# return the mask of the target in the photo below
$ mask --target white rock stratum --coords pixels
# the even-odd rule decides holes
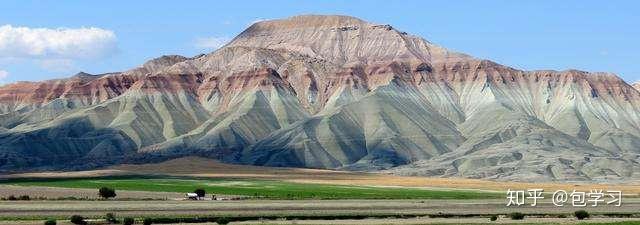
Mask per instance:
[[[631,180],[640,177],[638,158],[640,151],[640,92],[613,74],[576,71],[523,71],[449,50],[386,25],[372,24],[349,16],[325,16],[309,15],[256,23],[241,33],[228,44],[215,52],[190,58],[178,56],[162,56],[129,71],[99,75],[81,74],[67,79],[38,82],[21,82],[0,87],[0,168],[6,171],[42,169],[88,168],[123,162],[147,162],[188,155],[199,155],[244,164],[378,171],[407,175],[480,178],[528,181],[566,181]]]

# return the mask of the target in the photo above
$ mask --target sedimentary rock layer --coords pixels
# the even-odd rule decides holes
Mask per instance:
[[[124,162],[143,162],[188,155],[201,155],[229,162],[245,164],[378,171],[410,175],[451,176],[513,180],[585,180],[637,178],[639,170],[637,160],[640,149],[640,92],[613,74],[578,71],[523,71],[449,50],[386,25],[373,24],[348,16],[297,16],[292,18],[259,22],[249,27],[225,46],[211,53],[190,58],[178,56],[162,56],[129,71],[98,75],[82,74],[66,79],[37,82],[23,82],[0,87],[0,169],[9,170],[84,168]]]

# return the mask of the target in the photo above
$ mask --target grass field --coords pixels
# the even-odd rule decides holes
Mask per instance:
[[[134,165],[122,165],[91,171],[48,172],[0,175],[0,197],[29,195],[37,200],[25,201],[0,201],[0,225],[11,224],[32,225],[41,224],[44,218],[57,218],[60,225],[70,224],[67,219],[74,214],[93,219],[100,219],[107,213],[136,218],[190,218],[217,217],[234,218],[255,217],[261,219],[249,220],[236,220],[230,224],[348,224],[354,225],[375,224],[395,224],[400,225],[419,224],[583,224],[572,217],[572,213],[583,208],[563,207],[559,208],[545,202],[535,207],[506,207],[504,190],[542,188],[546,190],[571,190],[610,189],[623,191],[626,197],[623,207],[604,206],[588,210],[594,216],[585,222],[603,225],[623,225],[640,224],[640,183],[603,184],[584,183],[533,183],[509,182],[452,178],[406,177],[383,174],[291,168],[273,168],[226,164],[205,158],[187,157],[154,164]],[[217,194],[221,196],[238,195],[260,198],[256,200],[228,201],[173,201],[183,197],[185,192],[192,192],[197,188],[204,188],[208,194]],[[99,187],[111,187],[117,189],[117,199],[106,201],[95,201]],[[525,220],[514,221],[505,216],[513,212],[527,213]],[[488,215],[500,215],[500,219],[495,222],[489,222]]]
[[[101,187],[110,187],[119,190],[149,191],[156,192],[174,192],[183,193],[192,192],[197,188],[204,188],[208,194],[240,195],[270,199],[474,199],[501,198],[504,194],[488,192],[459,190],[434,190],[414,188],[376,187],[317,184],[309,184],[267,180],[253,179],[201,178],[134,176],[118,176],[116,177],[84,178],[62,178],[40,179],[28,178],[3,180],[0,184],[6,184],[24,186],[33,186],[75,188],[97,189]]]
[[[263,167],[244,165],[227,164],[209,159],[197,157],[185,157],[158,163],[135,165],[119,165],[98,170],[82,171],[67,171],[12,174],[0,174],[0,179],[25,178],[72,178],[131,175],[159,175],[185,177],[227,178],[273,180],[295,183],[339,185],[378,186],[413,187],[423,187],[465,190],[488,190],[504,192],[508,189],[524,190],[529,189],[544,189],[552,192],[556,190],[576,190],[588,192],[593,189],[612,190],[620,190],[628,197],[640,197],[640,182],[629,182],[608,184],[594,183],[571,183],[541,182],[533,183],[483,180],[475,179],[404,176],[398,176],[387,174],[354,172],[312,169]]]

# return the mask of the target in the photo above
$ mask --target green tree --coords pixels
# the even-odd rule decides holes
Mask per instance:
[[[99,190],[99,196],[105,199],[113,198],[117,196],[116,195],[115,189],[110,188],[106,187],[101,187]]]
[[[228,218],[223,217],[216,219],[216,221],[215,222],[220,225],[225,225],[230,223],[230,220]]]
[[[44,223],[44,225],[56,225],[57,223],[58,222],[54,219],[48,219],[50,220],[46,220]]]
[[[197,189],[193,192],[195,193],[199,196],[197,197],[203,198],[201,197],[205,197],[206,193],[207,192],[203,189],[199,188],[200,189]]]
[[[134,219],[129,217],[123,219],[123,224],[126,225],[133,225],[134,223]]]
[[[84,219],[84,217],[78,215],[74,215],[70,217],[70,222],[77,225],[86,225],[87,223]]]
[[[107,213],[105,216],[105,220],[109,223],[114,224],[114,223],[118,223],[117,219],[115,215],[116,214],[111,213]]]
[[[575,217],[579,220],[582,220],[590,217],[590,215],[587,211],[583,210],[579,210],[574,212]]]
[[[526,216],[522,213],[518,212],[514,212],[509,215],[512,220],[523,220],[525,217]]]

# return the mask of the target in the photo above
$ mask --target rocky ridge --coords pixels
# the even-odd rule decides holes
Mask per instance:
[[[129,71],[99,75],[80,74],[68,79],[37,82],[23,82],[0,87],[0,168],[7,170],[85,168],[123,162],[144,162],[188,155],[199,155],[242,164],[376,171],[400,174],[450,177],[455,176],[509,180],[591,180],[634,179],[639,175],[637,159],[640,147],[640,92],[613,74],[578,71],[523,71],[449,50],[386,25],[372,24],[353,17],[310,15],[260,22],[249,27],[221,49],[211,53],[190,58],[178,56],[162,56]]]

